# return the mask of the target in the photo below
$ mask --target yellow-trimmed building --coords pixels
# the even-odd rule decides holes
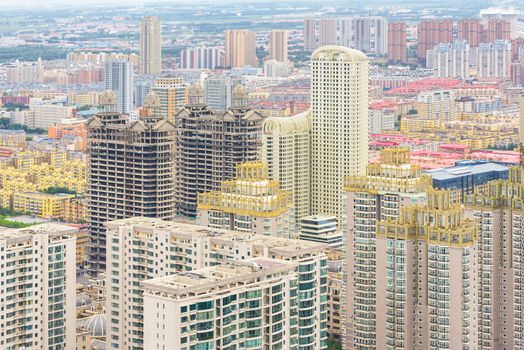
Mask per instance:
[[[202,225],[215,228],[241,231],[287,238],[295,238],[297,234],[294,213],[293,198],[290,192],[281,189],[279,181],[269,180],[267,164],[259,162],[250,162],[237,165],[236,170],[236,177],[232,180],[222,181],[221,190],[198,194],[198,210],[197,221]]]

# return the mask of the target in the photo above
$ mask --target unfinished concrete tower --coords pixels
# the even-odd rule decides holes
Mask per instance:
[[[236,165],[245,162],[256,161],[260,159],[262,125],[263,117],[255,111],[247,107],[247,94],[244,87],[237,87],[233,93],[232,107],[224,113],[215,113],[203,102],[204,90],[198,85],[192,85],[189,90],[189,104],[179,111],[175,117],[177,133],[176,167],[177,177],[177,214],[196,218],[197,210],[197,199],[198,193],[213,191],[220,189],[221,181],[231,179],[235,176]]]
[[[90,272],[94,274],[100,271],[105,271],[106,249],[105,223],[112,220],[138,216],[152,217],[173,220],[175,210],[174,192],[175,188],[174,165],[175,126],[165,118],[159,117],[154,113],[159,105],[159,99],[154,92],[146,97],[144,105],[146,112],[138,121],[129,122],[112,108],[116,100],[111,93],[105,93],[101,98],[104,112],[99,113],[88,121],[88,152],[89,156],[88,191],[89,196],[88,221],[91,237],[91,242],[88,253]]]

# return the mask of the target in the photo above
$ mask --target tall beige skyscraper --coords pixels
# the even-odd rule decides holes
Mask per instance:
[[[145,16],[142,21],[140,35],[140,73],[145,74],[157,74],[161,73],[161,46],[162,42],[161,37],[161,22],[157,17],[151,16]]]
[[[295,215],[297,226],[299,228],[300,219],[310,214],[310,153],[311,113],[307,111],[297,115],[288,117],[269,117],[264,120],[262,136],[262,160],[268,164],[268,171],[269,177],[273,180],[278,180],[282,189],[291,192],[294,198]]]
[[[368,58],[361,52],[356,50],[338,46],[327,46],[317,49],[312,55],[312,73],[311,82],[312,92],[311,119],[312,123],[311,196],[311,206],[312,214],[326,214],[337,215],[340,223],[343,209],[342,196],[342,184],[345,176],[363,174],[368,160]]]
[[[271,60],[272,58],[280,62],[288,62],[288,35],[289,35],[287,30],[274,30],[270,32],[269,52]]]
[[[256,36],[254,32],[247,30],[225,30],[225,37],[226,52],[225,57],[225,66],[231,68],[249,66],[256,67],[258,64],[256,54]]]

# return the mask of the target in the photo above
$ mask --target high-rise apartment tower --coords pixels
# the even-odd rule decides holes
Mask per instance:
[[[116,111],[125,114],[130,114],[133,110],[133,91],[134,87],[133,80],[134,80],[132,64],[129,61],[119,60],[113,61],[106,61],[104,65],[104,79],[105,89],[113,91],[116,96]]]
[[[289,34],[287,30],[271,30],[269,38],[269,54],[270,58],[276,60],[280,62],[288,62],[288,38]]]
[[[316,50],[312,55],[311,100],[311,155],[311,214],[327,214],[336,215],[341,223],[343,209],[342,196],[342,184],[345,176],[364,174],[368,158],[368,59],[362,52],[347,48],[336,46],[327,46]]]
[[[147,16],[142,19],[140,34],[140,73],[145,74],[157,74],[161,73],[161,48],[162,44],[161,31],[161,22],[157,17],[151,16]]]
[[[241,84],[233,90],[232,107],[224,112],[213,112],[203,101],[204,90],[198,85],[192,85],[189,90],[189,103],[177,113],[175,118],[177,133],[176,169],[177,173],[177,210],[178,214],[191,217],[195,217],[197,213],[197,197],[199,193],[219,190],[222,181],[234,178],[237,164],[260,160],[261,137],[263,117],[254,110],[247,108],[247,94],[245,89]]]
[[[257,67],[258,65],[256,54],[256,36],[254,32],[247,30],[225,30],[225,44],[226,48],[225,57],[225,66],[228,68],[244,67],[245,66]]]
[[[175,187],[174,166],[175,126],[165,118],[158,117],[155,112],[160,107],[160,101],[156,93],[151,93],[145,98],[144,105],[146,112],[138,121],[129,122],[119,113],[111,111],[116,99],[112,92],[106,92],[100,98],[100,103],[109,111],[99,113],[88,121],[88,193],[89,197],[88,212],[88,222],[91,238],[88,256],[91,272],[95,273],[105,269],[106,253],[105,226],[107,221],[137,216],[155,217],[171,220],[175,213]]]
[[[407,52],[406,23],[402,22],[389,22],[388,25],[388,36],[387,43],[388,47],[387,52],[388,60],[391,62],[403,63],[407,63]]]

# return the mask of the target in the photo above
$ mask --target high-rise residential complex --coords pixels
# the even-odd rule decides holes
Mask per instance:
[[[6,82],[9,84],[19,84],[40,83],[44,83],[44,78],[45,72],[44,65],[41,59],[39,59],[35,62],[21,62],[17,60],[12,64],[6,65]]]
[[[455,98],[455,93],[451,90],[434,90],[432,91],[427,91],[419,93],[416,100],[415,105],[418,114],[424,118],[442,121],[447,121],[454,120],[456,111],[454,102]]]
[[[472,77],[487,78],[507,78],[510,76],[511,56],[511,47],[509,41],[496,41],[492,43],[480,43],[476,48],[470,48],[468,42],[464,40],[452,43],[436,45],[433,49],[427,51],[426,66],[435,70],[434,76],[444,78],[468,78]]]
[[[318,47],[329,45],[337,45],[337,18],[321,18],[319,21],[319,33],[318,38],[319,36]]]
[[[183,69],[214,69],[222,65],[223,53],[223,48],[219,47],[198,47],[196,48],[190,48],[182,50],[180,54],[180,67]]]
[[[195,348],[240,349],[254,348],[283,349],[300,349],[298,327],[299,314],[297,265],[283,260],[263,258],[253,258],[242,262],[222,265],[199,269],[189,272],[144,281],[144,349],[172,348],[180,349],[186,346]],[[202,330],[197,333],[191,329]],[[218,318],[215,312],[221,312]]]
[[[141,22],[140,33],[140,74],[157,74],[161,73],[162,30],[160,21],[157,17],[151,16],[145,16]]]
[[[304,50],[309,51],[313,51],[317,46],[317,40],[316,23],[316,19],[312,18],[309,18],[304,20],[303,38],[304,42]]]
[[[76,342],[76,315],[75,311],[76,279],[76,260],[75,229],[59,224],[47,223],[20,229],[3,229],[0,233],[0,261],[3,276],[0,294],[3,300],[0,312],[0,349],[74,349]]]
[[[46,129],[49,127],[57,125],[68,120],[73,120],[75,114],[75,108],[71,106],[65,106],[61,104],[38,103],[40,104],[31,104],[29,110],[24,110],[22,114],[23,117],[16,121],[20,124],[25,125],[31,128],[41,128]]]
[[[312,55],[311,98],[311,200],[311,214],[326,214],[337,215],[340,224],[343,212],[342,191],[342,181],[345,176],[364,174],[368,158],[368,59],[362,52],[347,48],[335,46],[327,46],[316,50]]]
[[[285,344],[281,349],[327,349],[327,258],[324,253],[325,245],[317,243],[239,232],[211,229],[196,225],[145,218],[132,218],[108,223],[108,250],[112,252],[108,258],[107,281],[108,339],[108,348],[123,349],[177,348],[177,344],[192,346],[207,344],[211,341],[215,348],[279,348],[279,344]],[[269,269],[283,275],[270,277]],[[291,271],[285,268],[288,264],[296,265]]]
[[[197,210],[197,197],[199,193],[219,190],[222,181],[235,178],[236,164],[260,160],[262,123],[264,117],[254,110],[247,108],[247,94],[245,88],[240,85],[235,88],[232,94],[232,106],[227,111],[214,113],[203,101],[204,90],[198,85],[193,85],[189,90],[189,104],[179,111],[175,118],[177,133],[177,152],[176,156],[177,186],[176,194],[177,198],[177,210],[178,214],[195,218]]]
[[[456,41],[453,43],[443,44],[439,44],[427,52],[426,63],[426,67],[435,69],[434,76],[441,78],[461,78],[465,79],[470,77],[471,73],[471,65],[470,61],[471,57],[470,47],[466,40]]]
[[[477,47],[483,40],[484,34],[483,32],[484,28],[479,19],[464,19],[457,22],[457,39],[460,43],[465,40],[470,47]]]
[[[475,220],[465,218],[461,204],[452,204],[449,190],[428,190],[425,205],[400,205],[398,219],[384,218],[377,217],[376,244],[375,249],[368,247],[361,247],[365,250],[370,248],[374,250],[376,255],[376,288],[374,292],[375,302],[367,306],[375,309],[376,319],[376,349],[394,348],[399,349],[479,349],[477,331],[477,313],[481,308],[477,303],[479,294],[485,291],[478,289],[476,282],[480,275],[478,270],[479,266],[476,224]],[[350,253],[358,265],[359,253],[356,248]],[[355,274],[351,286],[359,284],[360,277]],[[357,330],[355,339],[359,339]]]
[[[368,134],[377,134],[381,133],[385,131],[390,131],[395,130],[395,123],[398,118],[396,111],[392,109],[374,108],[370,108],[368,115]]]
[[[518,19],[519,15],[518,11],[514,8],[506,7],[492,7],[485,9],[481,10],[479,15],[484,26],[487,26],[490,20],[500,20],[505,21],[509,23],[510,39],[514,39],[519,36],[518,25]]]
[[[129,61],[119,60],[113,60],[109,61],[106,61],[104,65],[104,79],[105,89],[113,91],[115,93],[117,101],[117,111],[124,114],[130,114],[133,110],[133,69],[131,64]]]
[[[111,92],[107,92],[100,97],[100,102],[108,111],[99,113],[88,121],[88,193],[89,197],[88,212],[88,223],[91,237],[88,260],[92,274],[105,269],[106,249],[105,228],[104,224],[108,221],[136,216],[157,217],[169,220],[174,218],[175,211],[175,187],[174,166],[175,126],[167,119],[155,115],[153,111],[158,110],[161,102],[155,93],[150,93],[146,98],[144,104],[147,112],[138,121],[127,123],[120,113],[112,112],[116,97]]]
[[[524,61],[520,62],[515,62],[511,64],[510,77],[512,82],[516,87],[520,87],[520,88],[524,87]]]
[[[483,78],[509,78],[511,61],[511,42],[499,40],[492,43],[481,43],[475,52],[476,72],[477,76]]]
[[[497,180],[488,183],[487,189],[469,197],[466,206],[468,213],[478,221],[478,254],[481,264],[477,279],[479,294],[477,302],[478,306],[478,348],[491,349],[522,349],[524,345],[524,331],[522,323],[522,313],[524,293],[522,279],[524,272],[522,263],[524,256],[524,252],[522,248],[524,241],[523,237],[524,217],[522,210],[522,204],[523,198],[518,189],[522,188],[523,168],[519,167],[510,168],[510,175],[508,180]]]
[[[520,38],[512,39],[511,41],[512,61],[524,61],[524,37],[518,37]]]
[[[510,23],[504,20],[500,19],[490,19],[487,23],[485,30],[484,42],[488,43],[497,41],[498,40],[511,40],[511,34]]]
[[[222,75],[213,75],[205,78],[204,83],[204,101],[210,109],[217,112],[224,111],[231,107],[232,97],[232,92],[236,86],[245,84],[244,78],[240,76]]]
[[[153,85],[153,81],[149,80],[142,80],[144,81],[135,82],[133,103],[135,107],[142,107],[144,103],[145,98],[149,93],[150,92]]]
[[[427,51],[433,49],[437,44],[444,43],[449,43],[453,42],[453,24],[452,20],[427,20],[419,23],[417,27],[417,57],[425,62]]]
[[[368,54],[383,55],[387,54],[388,44],[388,23],[386,18],[382,17],[359,17],[355,19],[354,39],[355,47],[356,49]]]
[[[269,57],[280,62],[288,62],[288,38],[289,34],[287,30],[271,30],[269,37]]]
[[[346,47],[353,47],[353,23],[354,19],[350,17],[346,17],[348,18],[340,18],[336,21],[338,21],[339,34],[338,41],[338,45]]]
[[[257,67],[258,65],[256,54],[256,36],[254,32],[247,30],[225,30],[225,66],[228,68],[244,67],[246,66]]]
[[[264,62],[264,75],[267,77],[285,77],[289,76],[291,70],[290,67],[290,63],[288,62],[281,62],[274,59],[269,59]]]
[[[268,176],[267,165],[260,162],[250,162],[236,165],[237,171],[234,179],[222,181],[220,190],[198,194],[198,209],[197,222],[201,225],[219,229],[225,229],[288,238],[298,238],[296,226],[292,193],[281,189],[278,180],[270,180]]]
[[[164,77],[160,78],[157,78],[152,89],[160,99],[160,106],[158,110],[159,115],[173,121],[174,119],[175,113],[185,105],[186,91],[187,86],[183,80],[184,79],[173,77]]]
[[[347,211],[345,217],[347,221],[346,230],[343,235],[345,244],[346,262],[343,266],[343,313],[342,318],[345,328],[342,336],[344,349],[375,349],[380,336],[384,339],[386,335],[377,335],[378,322],[384,322],[382,316],[378,314],[377,283],[383,284],[387,279],[376,280],[382,272],[377,271],[376,236],[377,222],[388,219],[395,220],[399,215],[399,208],[409,204],[424,203],[425,189],[430,183],[429,178],[422,177],[420,167],[411,165],[409,151],[404,149],[389,148],[381,151],[381,156],[379,164],[370,164],[367,168],[367,176],[350,176],[345,179],[345,198]]]
[[[270,117],[265,119],[263,124],[262,143],[262,160],[268,164],[268,176],[273,180],[278,180],[282,189],[292,193],[295,211],[296,224],[298,228],[301,218],[310,214],[310,159],[311,147],[310,142],[311,124],[310,120],[311,116],[309,111],[297,115],[288,117]]]
[[[389,22],[388,24],[387,53],[388,61],[392,62],[401,63],[407,63],[407,48],[406,27],[406,23],[402,22]]]

